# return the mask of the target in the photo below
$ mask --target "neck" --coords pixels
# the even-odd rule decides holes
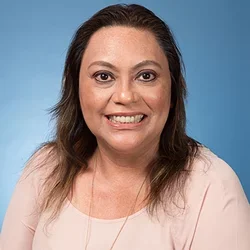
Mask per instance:
[[[118,152],[114,150],[109,150],[106,146],[104,147],[98,144],[98,149],[95,154],[94,157],[96,161],[97,167],[97,174],[99,178],[103,178],[111,184],[122,186],[127,186],[132,185],[139,182],[145,178],[149,172],[148,165],[154,158],[157,152],[157,147],[152,147],[148,150],[144,150],[143,153],[137,152],[130,153]]]

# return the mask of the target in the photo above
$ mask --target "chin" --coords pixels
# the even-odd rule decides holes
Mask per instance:
[[[124,140],[123,142],[115,143],[111,144],[111,147],[115,149],[117,151],[125,152],[129,153],[131,150],[131,153],[135,152],[140,146],[140,144],[136,143],[128,143],[130,142],[124,143]]]
[[[124,139],[114,140],[105,141],[105,143],[108,147],[109,148],[114,150],[115,151],[128,154],[131,152],[133,154],[141,147],[142,143],[143,142],[135,141],[133,137],[133,140],[129,140],[129,138],[122,138]]]

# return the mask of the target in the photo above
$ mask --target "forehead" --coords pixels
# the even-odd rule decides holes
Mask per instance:
[[[102,28],[93,34],[89,42],[83,57],[83,61],[91,61],[103,59],[121,63],[125,60],[128,61],[135,61],[148,59],[166,63],[167,59],[162,49],[159,45],[153,33],[147,30],[138,29],[130,27],[118,26],[112,27],[106,27]]]

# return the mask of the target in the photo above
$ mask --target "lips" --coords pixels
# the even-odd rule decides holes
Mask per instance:
[[[137,124],[141,122],[146,116],[145,114],[141,113],[114,113],[106,116],[109,121],[115,124]]]
[[[111,122],[116,123],[137,123],[141,122],[144,117],[143,113],[138,115],[128,116],[122,116],[112,115],[108,116],[108,118]]]

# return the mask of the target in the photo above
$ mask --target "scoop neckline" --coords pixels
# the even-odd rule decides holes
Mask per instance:
[[[114,223],[118,223],[123,221],[127,218],[125,217],[123,217],[115,219],[103,219],[97,218],[90,216],[90,219],[93,221],[100,223],[109,224]],[[87,219],[89,218],[89,216],[81,211],[73,205],[69,199],[67,199],[66,206],[79,215],[84,218]],[[130,220],[138,216],[146,211],[147,206],[144,207],[138,211],[132,214],[128,217],[128,220]]]

